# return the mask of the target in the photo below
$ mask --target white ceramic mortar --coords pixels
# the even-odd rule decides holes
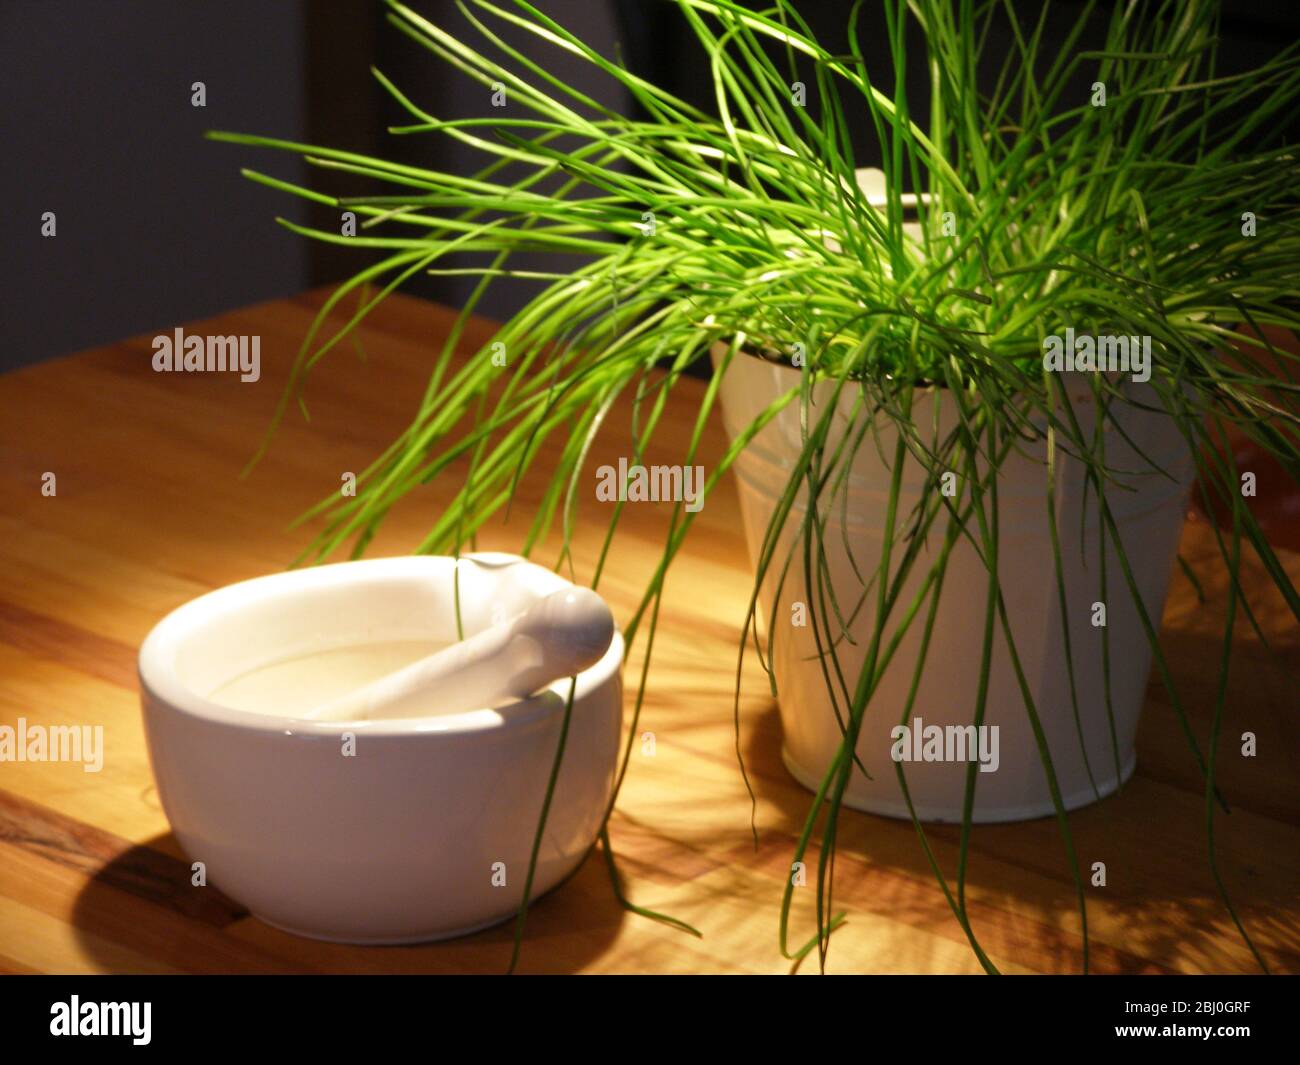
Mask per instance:
[[[541,805],[557,748],[569,679],[502,709],[392,721],[318,722],[232,709],[210,701],[211,692],[251,669],[333,647],[398,640],[455,641],[452,558],[426,556],[367,560],[293,571],[239,583],[199,597],[165,617],[144,640],[139,662],[145,733],[163,807],[185,854],[204,863],[207,880],[271,925],[316,938],[359,943],[404,943],[452,937],[509,919],[520,903]],[[565,752],[538,861],[533,898],[552,888],[577,867],[596,838],[612,786],[620,738],[622,639],[618,632],[603,659],[579,675]],[[563,578],[513,555],[481,554],[460,559],[460,604],[467,636],[517,612],[531,599],[569,586]],[[348,733],[355,737],[355,755],[344,754]]]

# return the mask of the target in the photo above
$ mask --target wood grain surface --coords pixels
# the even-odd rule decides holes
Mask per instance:
[[[0,377],[0,723],[103,725],[106,757],[98,774],[72,763],[0,762],[0,970],[14,972],[501,972],[510,958],[511,930],[500,927],[447,944],[361,949],[300,939],[265,925],[211,887],[196,888],[157,799],[142,733],[134,659],[143,635],[171,608],[217,586],[284,568],[310,540],[311,529],[288,530],[289,521],[368,463],[411,418],[436,347],[454,319],[448,309],[393,296],[360,333],[360,351],[342,345],[319,366],[305,391],[311,422],[291,412],[265,460],[245,479],[238,476],[268,424],[296,348],[325,293],[313,292],[185,325],[186,333],[261,335],[262,380],[244,385],[234,375],[153,373],[149,337],[139,337]],[[785,973],[792,968],[777,949],[778,908],[796,837],[811,798],[780,765],[778,713],[751,655],[743,686],[740,744],[757,794],[755,847],[749,800],[737,766],[731,706],[737,642],[751,584],[733,485],[710,497],[669,579],[640,728],[656,733],[654,757],[634,756],[610,831],[629,897],[699,926],[700,940],[620,909],[599,854],[531,911],[519,968],[531,972]],[[1152,682],[1138,738],[1138,772],[1120,794],[1070,816],[1081,863],[1106,861],[1108,885],[1087,891],[1095,972],[1249,972],[1257,968],[1215,891],[1207,859],[1204,791],[1163,689]],[[1232,811],[1215,819],[1222,875],[1271,969],[1300,972],[1300,786],[1296,716],[1300,634],[1253,558],[1242,571],[1271,650],[1243,622],[1237,630],[1219,777]],[[979,972],[979,967],[930,872],[910,824],[846,811],[835,892],[849,919],[833,936],[828,972]],[[1083,958],[1072,882],[1053,820],[974,828],[968,890],[971,921],[991,957],[1006,972],[1078,972]],[[1225,602],[1225,576],[1205,517],[1189,516],[1180,550],[1205,585],[1204,604],[1181,573],[1174,577],[1161,637],[1199,738],[1208,735]],[[629,507],[602,586],[621,620],[628,619],[663,544],[668,507]],[[458,475],[456,469],[396,507],[368,554],[406,554],[421,538]],[[525,484],[510,524],[492,522],[479,547],[517,550],[539,491],[535,479]],[[591,458],[592,466],[626,453],[626,411],[615,411]],[[589,576],[605,517],[591,511],[575,542],[579,577]],[[680,441],[700,385],[685,383],[663,435]],[[929,832],[945,872],[955,872],[957,831],[949,825]],[[811,933],[811,889],[796,892],[795,929],[801,942]],[[725,443],[716,421],[707,432],[705,466]],[[491,325],[476,321],[465,336],[466,350],[490,337]],[[1241,732],[1258,736],[1258,757],[1240,757]],[[1282,550],[1283,564],[1300,581],[1300,554]],[[57,475],[57,495],[41,495],[43,473]],[[636,647],[627,668],[634,680],[643,652]]]

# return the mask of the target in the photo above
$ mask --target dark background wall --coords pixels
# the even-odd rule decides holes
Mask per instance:
[[[393,138],[383,131],[388,123],[410,121],[381,90],[369,71],[374,63],[424,106],[446,118],[493,112],[483,91],[386,23],[378,0],[0,0],[0,203],[5,222],[0,244],[0,371],[141,332],[169,329],[179,322],[348,276],[366,262],[366,252],[305,241],[273,223],[276,215],[338,229],[338,215],[244,180],[239,167],[250,166],[291,182],[337,193],[370,191],[353,178],[307,167],[292,155],[204,141],[203,130],[218,128],[331,145],[468,173],[481,165],[471,151],[442,138]],[[547,13],[582,30],[597,49],[615,49],[615,8],[606,0],[541,0]],[[466,25],[450,0],[414,0],[413,8],[448,27]],[[564,62],[574,85],[621,106],[606,78],[598,85],[588,68]],[[499,288],[482,309],[506,317],[526,296]],[[456,301],[465,285],[417,280],[413,292]],[[521,30],[503,34],[530,54],[555,53]],[[56,213],[56,237],[41,236],[42,214]],[[205,82],[206,107],[192,107],[191,85]]]
[[[234,159],[200,137],[213,124],[301,132],[306,105],[303,4],[236,0],[201,4],[146,0],[117,3],[1,0],[0,19],[0,207],[5,221],[0,243],[0,370],[247,303],[303,288],[309,252],[286,231],[270,225],[270,206],[264,193],[240,178]],[[191,84],[205,82],[207,107],[191,106]],[[41,236],[41,215],[55,212],[56,237]],[[286,174],[301,174],[301,167],[286,158]]]
[[[0,356],[0,371],[139,332],[169,329],[179,322],[345,277],[367,263],[365,250],[307,242],[272,223],[276,214],[338,230],[338,212],[308,205],[240,178],[241,165],[337,194],[369,191],[354,178],[308,167],[291,155],[204,141],[204,129],[223,128],[336,146],[466,174],[481,165],[477,154],[439,135],[393,138],[384,128],[409,120],[379,88],[368,70],[374,63],[422,107],[443,118],[493,114],[487,93],[384,22],[383,6],[370,0],[0,0]],[[671,5],[658,0],[536,0],[540,8],[608,55],[621,55],[635,69],[701,106],[711,106],[712,90],[697,44]],[[1250,65],[1297,36],[1300,3],[1245,0],[1226,4],[1221,59],[1225,70]],[[506,27],[501,36],[581,90],[616,109],[632,105],[608,79],[523,31]],[[800,7],[827,45],[847,52],[842,28],[848,0],[811,0]],[[870,3],[864,10],[862,40],[872,75],[890,83],[881,15]],[[457,304],[469,290],[469,280],[424,278],[409,287],[418,294]],[[411,6],[449,30],[470,32],[451,0],[410,0]],[[530,292],[496,285],[479,309],[496,318],[508,317]],[[865,122],[855,145],[859,166],[879,162]],[[1081,5],[1063,1],[1056,21],[1063,33]],[[41,236],[41,215],[56,212],[57,237]],[[191,85],[205,82],[206,108],[191,106]],[[532,260],[543,269],[563,269],[563,263]],[[927,105],[922,91],[912,106],[919,113]],[[911,83],[924,87],[919,62]]]

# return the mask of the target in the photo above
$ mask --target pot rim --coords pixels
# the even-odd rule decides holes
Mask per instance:
[[[1072,399],[1091,400],[1092,393],[1087,383],[1092,374],[1088,372],[1074,373],[1068,376],[1061,371],[1055,375]],[[801,369],[786,362],[766,358],[743,346],[737,349],[737,354],[760,364],[797,376],[802,373]],[[942,383],[914,384],[913,389],[914,394],[936,394],[941,396],[952,395],[952,388]],[[710,357],[715,371],[721,370],[721,362],[730,346],[726,340],[717,339],[710,346]],[[1119,370],[1099,371],[1102,377],[1114,384],[1123,384],[1129,375]],[[840,378],[824,373],[813,382],[813,387],[820,385],[834,387]],[[1150,381],[1130,383],[1143,386],[1150,386]],[[1134,403],[1132,397],[1124,397],[1126,403]],[[852,384],[852,380],[846,380],[846,388]]]

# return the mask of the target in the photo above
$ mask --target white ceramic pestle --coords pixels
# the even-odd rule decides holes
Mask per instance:
[[[327,721],[404,718],[451,714],[482,708],[493,708],[527,697],[557,679],[574,675],[602,659],[614,635],[614,620],[605,602],[590,589],[573,587],[548,594],[511,620],[492,627],[318,707],[304,715],[309,719]]]

